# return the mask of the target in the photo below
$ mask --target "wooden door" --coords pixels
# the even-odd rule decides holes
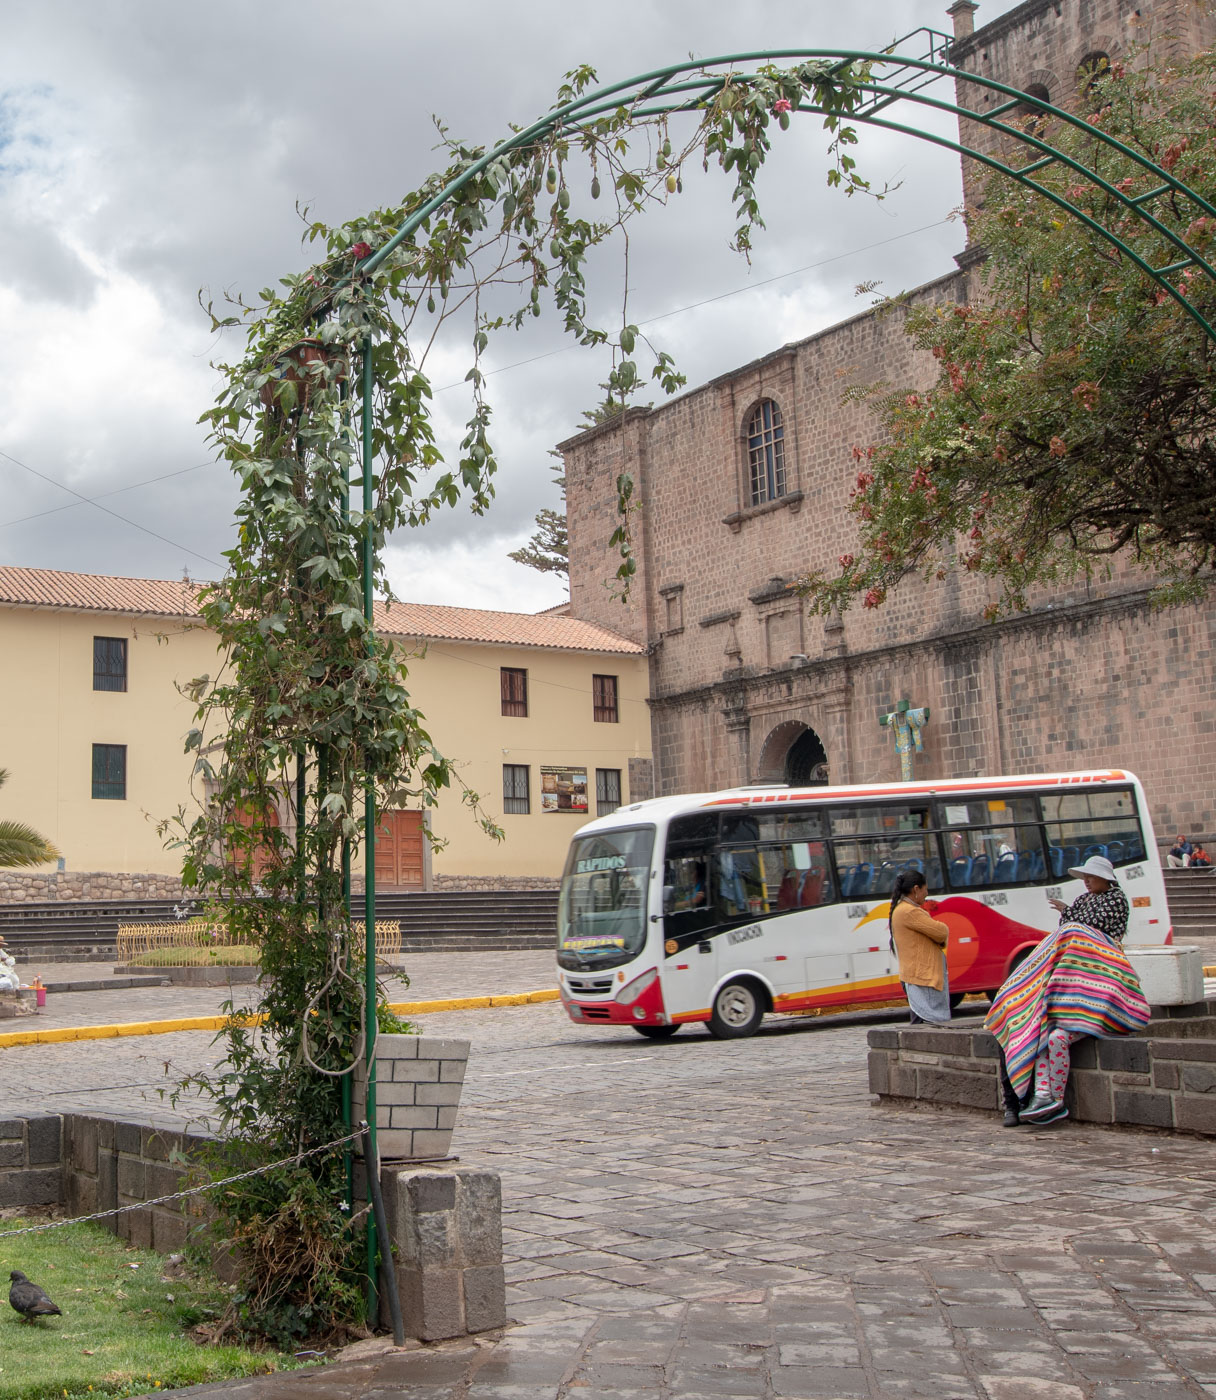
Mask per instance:
[[[421,890],[424,886],[424,847],[425,835],[422,811],[390,809],[381,813],[376,835],[375,860],[375,875],[377,888],[383,890]]]

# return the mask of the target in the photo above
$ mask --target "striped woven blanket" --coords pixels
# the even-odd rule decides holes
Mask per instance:
[[[1044,1024],[1102,1039],[1130,1033],[1147,1024],[1150,1012],[1137,978],[1121,948],[1104,935],[1083,924],[1069,922],[1042,941],[1029,957],[1010,975],[995,997],[984,1026],[995,1036],[1004,1051],[1009,1081],[1020,1098],[1029,1090]]]

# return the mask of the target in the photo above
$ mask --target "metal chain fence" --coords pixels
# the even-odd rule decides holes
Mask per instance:
[[[362,1134],[361,1129],[338,1139],[291,1156],[233,1176],[210,1182],[182,1191],[83,1216],[60,1220],[14,1230],[0,1231],[0,1239],[46,1231],[109,1218],[128,1212],[180,1200],[270,1172],[284,1166],[295,1165],[310,1157],[359,1140]]]

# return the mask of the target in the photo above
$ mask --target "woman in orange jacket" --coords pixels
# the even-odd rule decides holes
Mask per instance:
[[[925,875],[914,868],[900,872],[896,879],[891,900],[889,927],[892,946],[898,955],[900,978],[904,985],[909,1004],[911,1023],[946,1023],[951,1019],[945,950],[949,931],[946,923],[933,919],[923,907],[928,893]]]

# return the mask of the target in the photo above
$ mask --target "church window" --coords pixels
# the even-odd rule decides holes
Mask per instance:
[[[753,410],[747,426],[749,477],[749,504],[755,506],[783,497],[787,492],[784,453],[784,433],[780,408],[771,400],[764,400]]]
[[[1015,110],[1015,120],[1022,130],[1033,136],[1040,136],[1046,126],[1046,115],[1032,103],[1023,103]],[[1027,84],[1024,90],[1027,96],[1045,103],[1050,101],[1049,89],[1042,83]]]
[[[1096,110],[1105,104],[1098,94],[1097,85],[1110,71],[1110,61],[1108,53],[1095,51],[1086,55],[1081,61],[1077,69],[1078,92],[1083,106],[1091,111]]]

